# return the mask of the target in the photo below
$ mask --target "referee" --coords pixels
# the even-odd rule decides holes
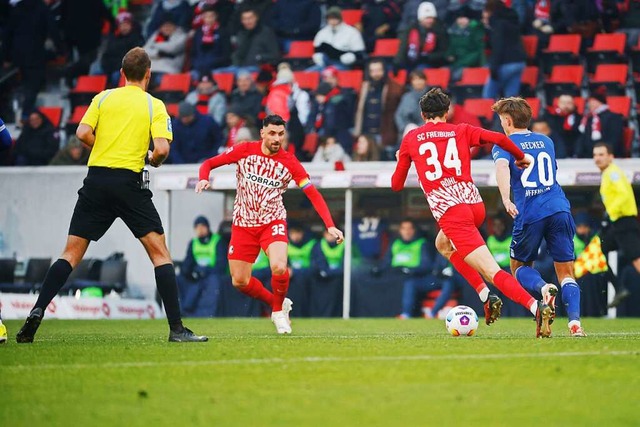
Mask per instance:
[[[610,251],[620,250],[626,258],[631,260],[636,271],[640,274],[640,226],[637,219],[638,211],[634,194],[632,187],[625,175],[624,171],[613,162],[614,157],[612,146],[603,142],[594,144],[593,155],[595,164],[602,172],[600,191],[601,196],[610,223],[604,229],[601,235],[602,251],[606,256]],[[608,307],[615,307],[625,298],[631,294],[621,282],[616,289],[616,296]]]
[[[77,137],[87,145],[93,147],[88,163],[89,169],[82,188],[78,191],[78,198],[71,221],[66,246],[61,256],[50,268],[45,278],[37,301],[17,336],[17,343],[28,343],[32,342],[48,305],[64,284],[72,271],[82,259],[91,241],[98,241],[109,228],[119,216],[144,246],[155,268],[156,285],[163,302],[170,328],[169,342],[206,342],[208,337],[198,336],[182,325],[175,273],[170,254],[166,245],[161,221],[152,201],[152,194],[148,187],[147,172],[142,170],[147,156],[150,165],[158,168],[168,156],[172,137],[171,122],[163,103],[146,92],[151,72],[151,60],[143,48],[133,48],[123,57],[121,72],[127,81],[124,87],[103,91],[94,97],[76,132]],[[148,151],[150,136],[153,140],[154,152]]]

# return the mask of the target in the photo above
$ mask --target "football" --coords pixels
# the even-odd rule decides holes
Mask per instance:
[[[458,305],[449,311],[445,319],[446,328],[451,335],[456,336],[470,336],[474,335],[478,327],[478,317],[475,311],[470,307],[462,305]]]

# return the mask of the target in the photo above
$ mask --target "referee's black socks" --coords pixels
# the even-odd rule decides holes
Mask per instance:
[[[177,285],[174,267],[172,264],[165,264],[154,268],[157,288],[163,302],[169,325],[171,330],[175,332],[181,332],[183,329],[183,325],[181,319]]]
[[[48,305],[57,294],[65,283],[73,269],[70,263],[64,259],[58,259],[50,267],[46,275],[41,288],[39,296],[34,307],[42,309],[43,314],[45,312]]]

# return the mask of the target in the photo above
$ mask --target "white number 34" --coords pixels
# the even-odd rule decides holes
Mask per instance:
[[[441,164],[438,158],[438,151],[435,143],[431,142],[425,142],[419,146],[419,154],[422,155],[429,151],[429,156],[425,159],[427,165],[432,166],[434,170],[425,172],[425,177],[430,181],[439,180],[443,174],[443,166],[448,169],[454,169],[457,176],[462,175],[462,164],[460,160],[455,138],[451,137],[448,141],[444,155],[443,164]]]

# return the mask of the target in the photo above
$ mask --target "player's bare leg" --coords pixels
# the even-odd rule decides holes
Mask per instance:
[[[252,276],[252,263],[244,261],[230,259],[229,264],[230,272],[233,286],[239,291],[244,294],[264,302],[271,307],[273,304],[273,294],[256,278]]]
[[[291,333],[291,323],[289,317],[289,313],[292,307],[292,301],[285,297],[289,286],[289,271],[287,267],[287,253],[288,247],[287,242],[277,241],[271,243],[268,247],[266,252],[269,259],[272,276],[272,284],[273,294],[272,313],[271,318],[279,334],[287,334]]]
[[[502,300],[495,294],[491,293],[479,273],[466,263],[455,249],[451,242],[442,230],[436,235],[436,247],[441,254],[452,263],[454,267],[463,277],[476,291],[480,299],[484,303],[485,323],[488,325],[494,323],[501,315]]]
[[[58,293],[65,283],[71,272],[81,261],[91,241],[77,236],[69,235],[67,241],[65,248],[59,259],[50,267],[45,278],[37,301],[16,337],[17,343],[29,343],[33,342],[35,334],[39,327],[47,307],[51,301]]]
[[[565,306],[569,320],[568,324],[569,332],[572,337],[587,337],[581,325],[580,318],[580,290],[574,276],[574,261],[568,262],[554,262],[556,273],[561,285],[562,301]]]

